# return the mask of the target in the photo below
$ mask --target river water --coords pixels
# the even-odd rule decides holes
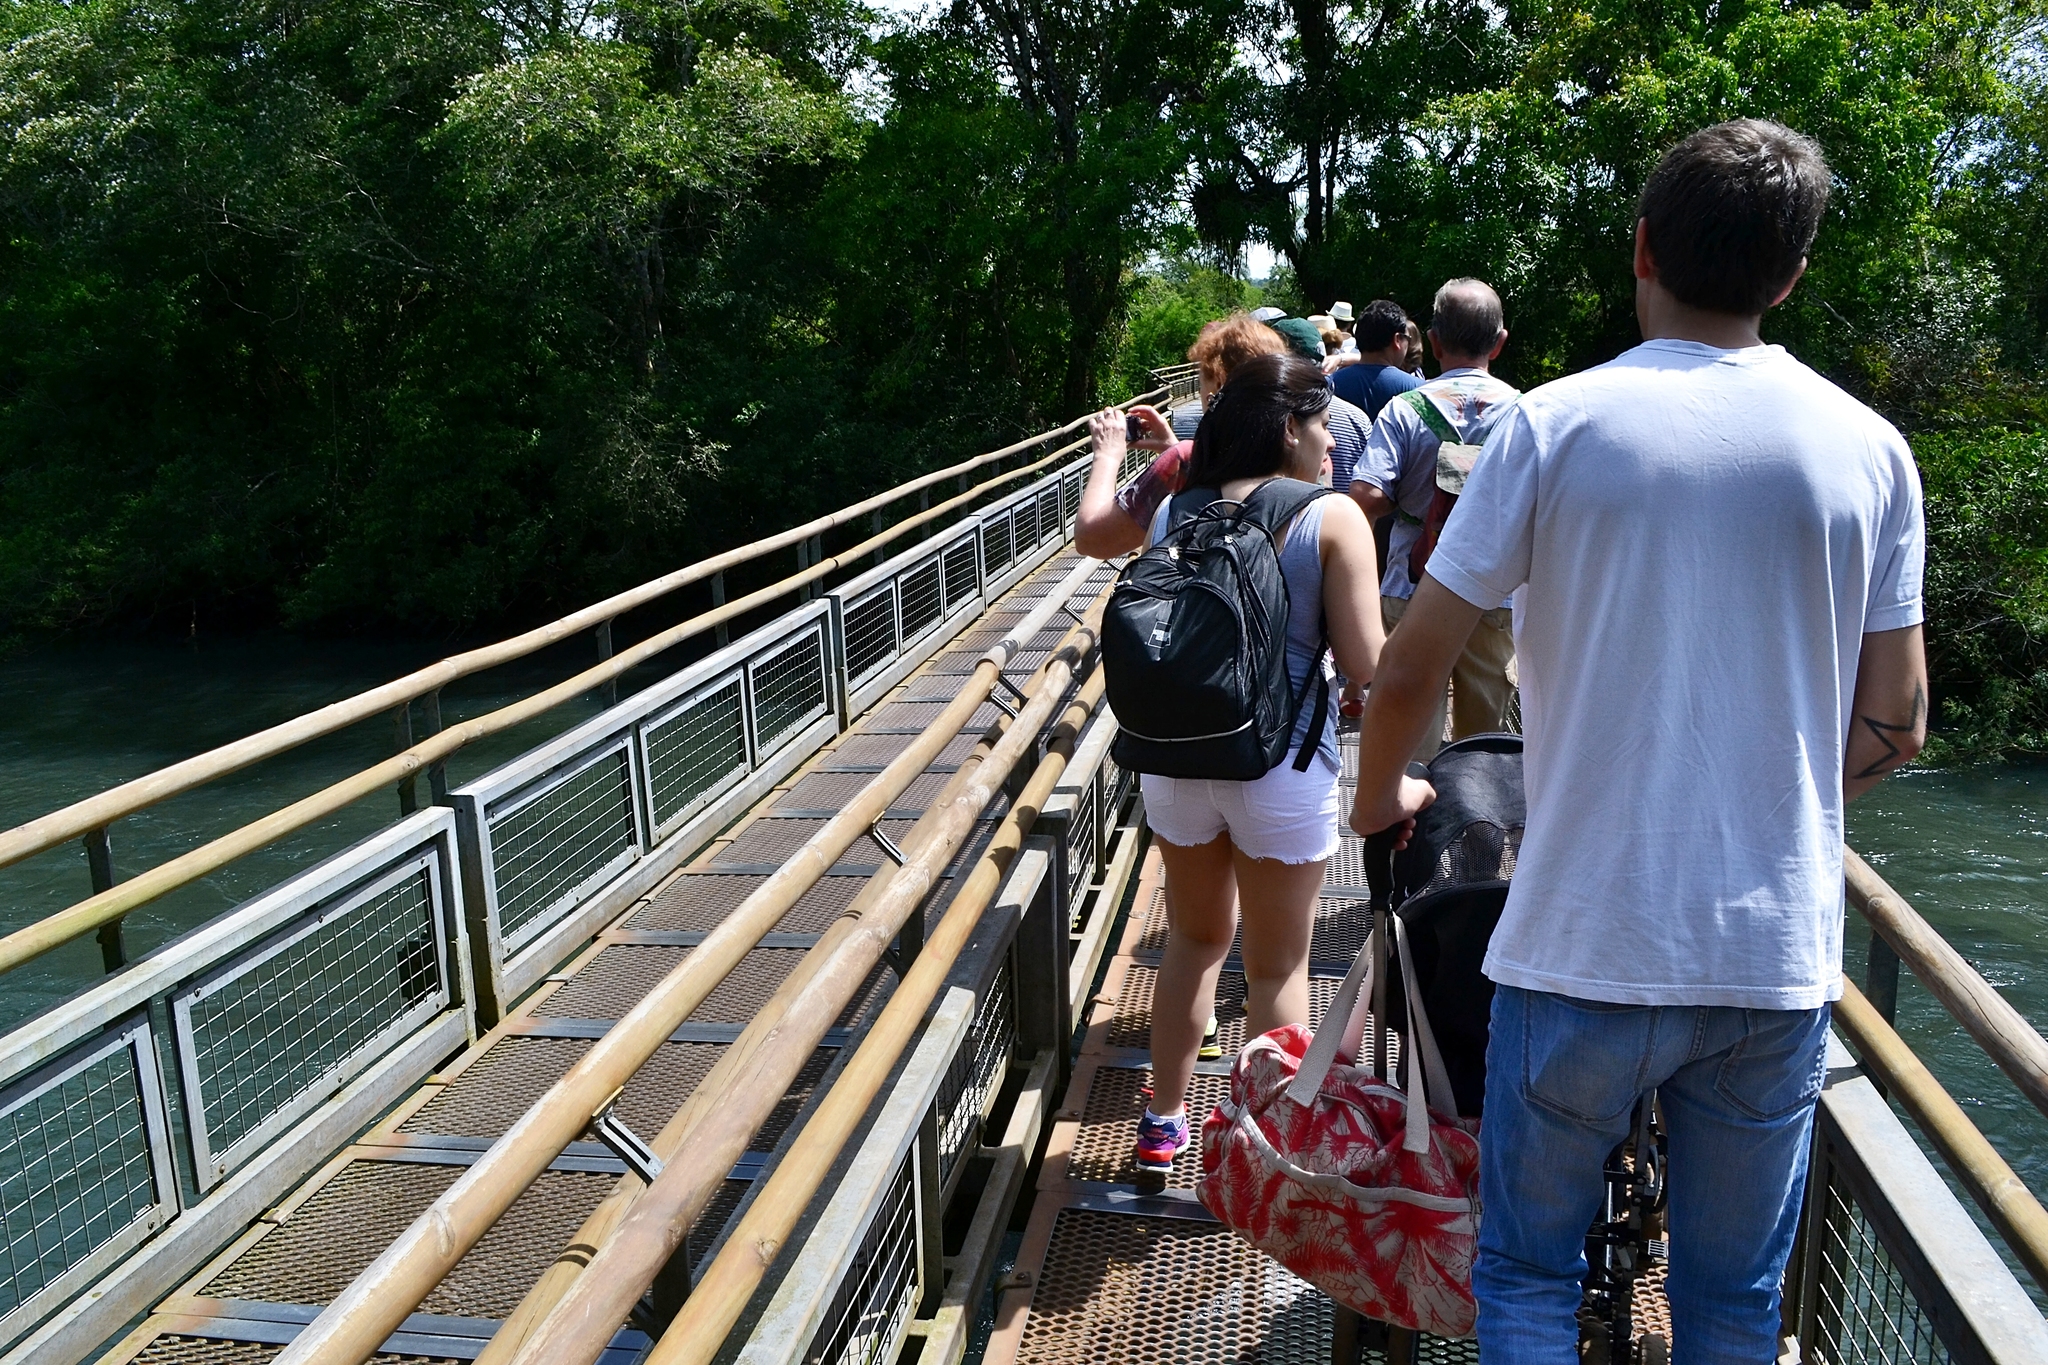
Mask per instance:
[[[387,680],[446,652],[432,645],[315,642],[269,637],[188,644],[85,643],[46,648],[0,663],[0,829],[11,826],[148,771]],[[2048,763],[2034,762],[1896,776],[1851,808],[1848,840],[2038,1027],[2048,1023]],[[393,722],[381,717],[123,821],[112,832],[117,875],[125,877],[193,847],[393,752]],[[2048,1123],[1910,976],[1900,992],[1899,1029],[2036,1193],[2048,1193]],[[381,793],[138,912],[127,925],[131,955],[146,951],[373,831],[398,813],[395,795]],[[11,931],[83,898],[90,890],[84,854],[75,844],[0,871],[0,931]],[[99,950],[89,937],[9,976],[0,990],[0,1029],[50,1006],[99,974]],[[583,640],[451,688],[442,705],[449,721],[483,712],[588,664],[590,646]],[[459,755],[449,766],[455,786],[595,712],[595,699],[588,698]],[[1851,914],[1847,970],[1860,982],[1867,931]],[[652,679],[628,677],[624,691]]]

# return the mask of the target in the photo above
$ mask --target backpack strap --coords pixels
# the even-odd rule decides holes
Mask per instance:
[[[1287,478],[1273,478],[1255,489],[1242,503],[1244,517],[1258,525],[1274,540],[1276,553],[1279,547],[1279,534],[1307,505],[1334,491],[1321,485]]]
[[[1422,388],[1404,391],[1400,396],[1418,415],[1426,425],[1442,442],[1464,443],[1464,437],[1455,426]]]

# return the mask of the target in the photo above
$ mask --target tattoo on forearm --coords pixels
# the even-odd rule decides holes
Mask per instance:
[[[1856,779],[1876,777],[1896,766],[1902,757],[1902,750],[1891,739],[1892,734],[1912,734],[1919,728],[1926,706],[1924,686],[1916,680],[1909,720],[1902,724],[1889,723],[1867,715],[1857,717],[1879,743],[1885,747],[1885,753],[1852,776]]]

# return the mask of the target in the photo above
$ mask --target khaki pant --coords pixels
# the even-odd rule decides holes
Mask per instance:
[[[1452,739],[1502,730],[1516,684],[1511,609],[1500,608],[1484,611],[1453,670],[1448,696]],[[1416,761],[1427,763],[1445,742],[1446,696],[1439,696],[1431,726],[1415,755]],[[1391,635],[1410,602],[1406,599],[1382,596],[1383,625]]]

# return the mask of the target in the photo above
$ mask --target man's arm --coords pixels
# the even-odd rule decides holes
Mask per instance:
[[[1844,800],[1852,800],[1877,785],[1885,775],[1910,761],[1924,747],[1928,721],[1927,678],[1923,626],[1917,625],[1863,635],[1844,757]]]
[[[1369,523],[1391,514],[1396,510],[1393,502],[1386,492],[1370,480],[1355,473],[1348,491],[1349,495],[1360,507],[1365,514]]]
[[[1397,628],[1388,637],[1368,699],[1359,741],[1360,773],[1350,827],[1364,836],[1407,822],[1436,798],[1428,782],[1406,776],[1406,767],[1436,711],[1436,703],[1483,612],[1425,574]]]

